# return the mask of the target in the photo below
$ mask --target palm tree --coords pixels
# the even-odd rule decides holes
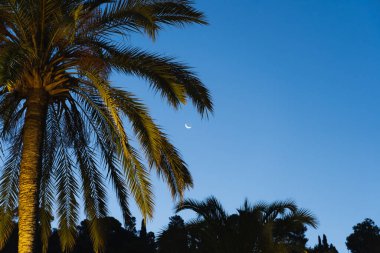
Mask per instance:
[[[189,222],[187,226],[191,233],[200,235],[200,252],[219,252],[228,253],[237,252],[248,253],[257,252],[268,253],[281,252],[285,253],[296,252],[304,252],[305,246],[291,239],[291,236],[305,226],[311,226],[315,228],[317,224],[316,218],[306,209],[301,209],[292,201],[277,201],[270,204],[262,202],[252,205],[245,201],[242,207],[238,210],[238,214],[228,215],[218,200],[214,197],[210,197],[203,201],[187,200],[177,206],[177,212],[184,210],[192,210],[197,214],[197,218]]]
[[[177,212],[184,210],[189,210],[194,211],[197,215],[197,217],[186,224],[190,234],[198,237],[200,244],[198,247],[201,252],[221,252],[226,253],[239,252],[235,246],[237,243],[236,239],[229,223],[229,215],[222,205],[215,197],[212,196],[203,201],[199,201],[190,199],[184,200],[183,204],[178,204],[177,208]]]
[[[303,234],[306,230],[305,226],[309,226],[316,228],[318,223],[316,218],[306,209],[299,208],[294,201],[289,200],[283,201],[276,201],[272,203],[260,202],[252,205],[246,200],[243,205],[238,211],[239,215],[241,219],[240,223],[245,227],[242,234],[248,232],[247,227],[259,224],[261,232],[258,238],[260,238],[255,247],[260,248],[265,252],[282,252],[286,253],[295,252],[303,253],[306,249],[305,245],[307,241],[296,237],[298,233]]]
[[[0,0],[0,134],[3,152],[7,155],[0,183],[0,247],[4,246],[13,229],[12,215],[18,207],[19,235],[19,253],[34,252],[37,224],[41,226],[41,238],[46,252],[55,199],[57,203],[57,212],[62,250],[71,250],[75,242],[75,226],[78,220],[80,196],[83,196],[84,210],[91,223],[90,230],[95,251],[99,252],[104,245],[99,222],[107,213],[105,176],[112,182],[125,219],[129,216],[127,199],[130,192],[145,218],[152,218],[153,200],[148,167],[154,168],[168,185],[174,198],[183,196],[184,191],[192,185],[192,178],[178,151],[152,119],[146,107],[134,94],[111,85],[109,78],[112,71],[143,77],[173,108],[178,108],[189,99],[202,116],[208,116],[212,109],[212,103],[208,91],[199,79],[185,65],[178,63],[174,59],[143,51],[126,44],[125,36],[132,32],[144,33],[154,40],[163,25],[183,25],[189,23],[206,24],[203,14],[192,7],[190,1],[182,0]],[[130,136],[125,129],[125,119],[129,120],[135,136],[141,146],[141,153],[130,142]]]

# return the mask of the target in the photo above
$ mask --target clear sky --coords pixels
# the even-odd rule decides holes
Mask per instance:
[[[195,187],[185,196],[201,200],[210,195],[215,195],[231,214],[243,203],[244,197],[253,202],[261,200],[270,201],[288,199],[293,199],[302,207],[310,209],[319,219],[320,224],[318,230],[309,230],[310,245],[314,245],[318,234],[324,233],[340,252],[346,252],[345,237],[352,232],[352,226],[369,216],[380,226],[380,4],[379,0],[237,0],[196,1],[196,7],[206,12],[210,26],[189,26],[184,29],[169,28],[162,32],[154,44],[142,36],[132,36],[127,43],[169,56],[174,56],[192,66],[212,92],[215,104],[215,115],[208,120],[201,120],[190,104],[179,111],[173,111],[139,79],[114,77],[114,83],[135,92],[150,106],[152,115],[166,131],[175,145],[180,149],[194,177]],[[168,217],[173,215],[173,204],[163,183],[156,181],[155,186],[156,204],[155,219],[147,225],[149,229],[157,232],[168,223]],[[116,203],[112,200],[113,215],[120,217]],[[184,123],[192,124],[192,130],[185,129]],[[134,216],[139,217],[137,209],[133,207]]]

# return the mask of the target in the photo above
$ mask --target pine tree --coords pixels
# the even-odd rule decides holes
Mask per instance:
[[[309,253],[338,253],[338,252],[334,245],[328,243],[327,236],[324,234],[323,233],[322,239],[322,241],[320,236],[318,236],[318,244],[313,247],[315,248],[310,249]]]
[[[147,237],[147,233],[146,226],[144,218],[141,223],[140,238],[142,239],[146,239]]]

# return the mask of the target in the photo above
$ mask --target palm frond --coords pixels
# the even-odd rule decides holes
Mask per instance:
[[[6,242],[11,234],[14,228],[14,224],[13,219],[17,206],[18,196],[18,190],[19,174],[21,155],[22,143],[21,134],[19,134],[14,140],[8,151],[8,156],[5,162],[0,180],[0,250],[4,247]]]
[[[156,38],[158,31],[162,29],[162,25],[183,25],[191,23],[206,24],[205,18],[203,14],[192,7],[190,1],[159,1],[123,0],[121,1],[113,2],[106,5],[103,8],[102,14],[91,20],[91,29],[87,29],[86,32],[99,32],[99,27],[102,27],[102,32],[107,34],[112,33],[116,33],[123,34],[128,31],[144,32],[153,39]]]
[[[105,115],[110,115],[102,103],[92,96],[91,102],[92,102],[90,106],[85,99],[79,99],[76,104],[82,115],[84,120],[88,125],[88,129],[92,128],[98,149],[101,155],[104,164],[107,170],[107,175],[113,185],[123,214],[125,224],[130,217],[130,213],[128,205],[128,191],[125,182],[125,175],[119,167],[120,162],[117,156],[116,146],[112,137],[114,135],[113,126],[109,127],[110,122],[105,119]]]
[[[95,251],[101,250],[105,246],[104,237],[102,234],[102,230],[100,226],[99,219],[107,216],[106,192],[102,176],[98,170],[98,166],[96,162],[94,151],[89,148],[87,135],[84,123],[74,103],[70,103],[71,109],[70,114],[67,107],[64,113],[66,131],[71,135],[74,142],[73,144],[74,152],[82,180],[82,190],[84,197],[84,203],[86,215],[90,220],[90,233]]]
[[[0,107],[1,114],[0,115],[0,123],[2,127],[0,131],[0,136],[5,140],[12,140],[21,130],[21,121],[25,111],[25,106],[23,106],[21,102],[21,98],[15,93],[8,93],[3,95],[1,100]]]
[[[161,174],[169,186],[173,197],[179,196],[182,197],[185,189],[192,186],[192,179],[185,162],[182,159],[179,153],[175,148],[168,140],[166,136],[154,122],[144,105],[130,93],[114,88],[109,88],[111,95],[116,105],[128,118],[131,123],[135,133],[139,140],[145,153],[146,157],[149,162],[150,166],[154,166],[157,170],[158,174]]]
[[[176,212],[178,212],[184,210],[191,210],[195,212],[198,216],[203,218],[203,219],[211,221],[214,220],[218,220],[219,222],[226,221],[228,215],[219,201],[213,196],[212,196],[205,199],[207,200],[202,201],[198,201],[190,199],[185,200],[181,203],[179,203],[176,207]]]
[[[129,47],[120,48],[103,43],[96,43],[98,44],[102,44],[101,47],[108,52],[109,56],[107,60],[112,67],[118,71],[139,76],[147,79],[155,90],[161,93],[162,96],[168,100],[169,104],[176,108],[186,103],[186,98],[189,97],[201,115],[206,116],[213,111],[213,106],[209,92],[204,85],[190,70],[187,66],[174,61],[172,58],[163,57],[154,54],[150,54],[134,48],[127,48]]]
[[[14,213],[13,211],[5,210],[4,208],[0,207],[0,250],[2,250],[6,244],[14,229],[15,225],[13,221]]]
[[[62,251],[65,252],[69,251],[73,248],[75,244],[76,230],[76,226],[79,219],[79,204],[77,201],[78,193],[79,189],[77,181],[76,176],[73,172],[74,166],[69,154],[65,148],[61,146],[57,153],[57,158],[55,166],[55,173],[57,188],[57,197],[58,205],[57,209],[59,224],[59,233],[61,244]]]
[[[102,100],[110,116],[111,124],[115,130],[117,137],[114,141],[116,145],[119,158],[123,165],[123,169],[125,170],[127,181],[131,192],[134,196],[137,203],[145,218],[151,218],[153,211],[153,194],[151,189],[151,185],[146,168],[144,166],[141,162],[137,152],[129,143],[128,137],[125,132],[123,124],[119,115],[119,112],[114,100],[109,91],[108,84],[100,77],[88,72],[86,74],[91,82],[84,82],[88,85],[93,85],[98,92],[98,95]]]
[[[40,214],[39,221],[40,219],[41,232],[42,252],[47,253],[49,239],[51,234],[51,223],[53,219],[53,206],[55,198],[54,172],[55,168],[55,160],[57,156],[58,142],[60,134],[59,129],[59,122],[55,116],[55,107],[50,107],[48,111],[47,116],[44,138],[44,142],[42,156],[42,166],[41,170],[40,191]]]
[[[317,219],[309,210],[305,209],[297,209],[297,210],[288,214],[284,215],[281,219],[282,221],[286,223],[290,223],[302,225],[307,225],[317,229],[318,225],[318,221]]]

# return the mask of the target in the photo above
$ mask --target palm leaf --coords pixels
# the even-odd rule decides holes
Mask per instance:
[[[11,234],[13,230],[14,226],[13,218],[17,207],[18,195],[18,188],[19,174],[21,155],[20,151],[22,147],[21,134],[19,134],[14,140],[8,151],[8,156],[5,162],[4,166],[0,180],[0,250],[4,247],[6,242]]]

